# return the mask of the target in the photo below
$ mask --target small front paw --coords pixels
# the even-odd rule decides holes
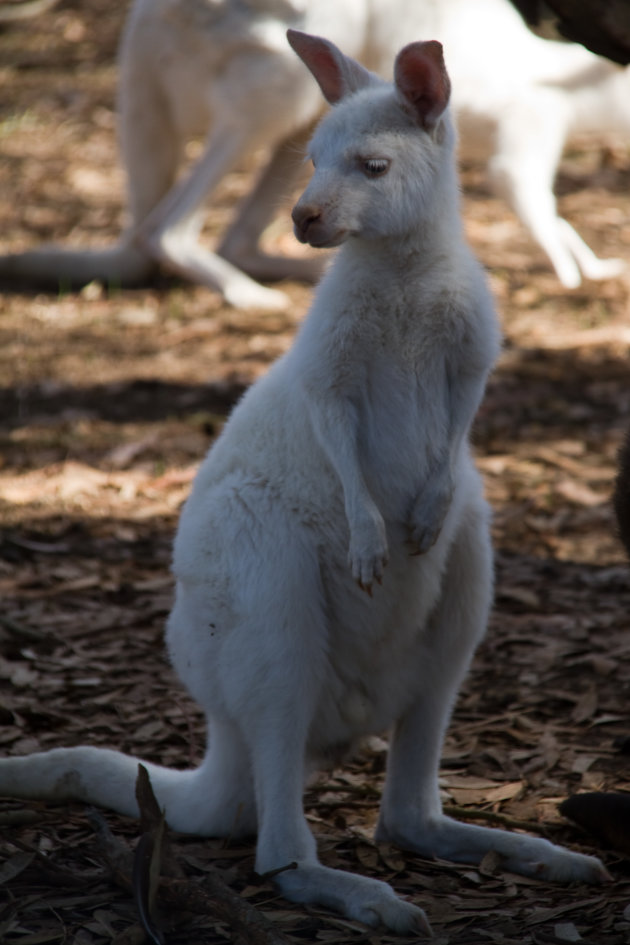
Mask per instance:
[[[410,546],[410,555],[415,556],[419,556],[424,554],[430,550],[436,542],[440,534],[442,521],[438,523],[424,523],[414,526],[409,525],[409,536],[406,543]]]
[[[374,581],[381,583],[384,571],[388,561],[388,547],[385,526],[382,518],[379,513],[375,512],[352,529],[348,559],[353,577],[361,589],[372,596],[372,586]]]
[[[410,554],[415,555],[421,555],[430,550],[439,538],[450,504],[452,493],[450,488],[439,493],[432,490],[424,490],[419,497],[414,506],[408,521],[409,541],[411,548]]]

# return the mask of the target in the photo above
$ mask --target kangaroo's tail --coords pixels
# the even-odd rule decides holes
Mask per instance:
[[[125,815],[137,817],[139,813],[135,792],[139,760],[117,751],[89,746],[81,746],[73,748],[59,748],[22,757],[0,758],[0,795],[17,798],[62,801],[80,801],[107,808]],[[202,768],[180,771],[142,762],[148,771],[154,793],[171,827],[181,832],[198,833],[203,825],[199,823],[193,806],[188,803]]]
[[[63,290],[79,288],[95,280],[102,281],[105,285],[115,287],[130,287],[147,281],[158,266],[147,252],[123,240],[108,250],[72,250],[51,246],[25,252],[0,256],[0,280],[31,286],[51,287]]]
[[[183,770],[169,769],[153,763],[142,762],[149,775],[154,793],[170,827],[178,832],[207,836],[250,836],[257,831],[255,792],[247,755],[236,752],[228,730],[217,723],[211,744],[199,768]],[[114,750],[88,746],[60,748],[25,756],[0,759],[0,796],[35,800],[78,801],[103,807],[128,816],[137,817],[139,813],[135,792],[139,759]]]

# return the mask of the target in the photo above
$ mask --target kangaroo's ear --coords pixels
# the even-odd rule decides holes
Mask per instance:
[[[290,29],[286,32],[289,44],[311,72],[317,81],[326,100],[331,104],[335,104],[347,95],[371,84],[376,78],[359,63],[344,55],[331,41],[295,30]]]
[[[398,93],[407,109],[411,108],[419,123],[429,131],[433,128],[448,104],[450,96],[451,86],[444,62],[441,42],[433,41],[411,43],[402,49],[396,58],[394,70],[395,83]]]

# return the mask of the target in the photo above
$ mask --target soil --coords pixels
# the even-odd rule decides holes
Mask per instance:
[[[386,742],[373,738],[355,760],[320,777],[308,791],[305,806],[325,863],[383,878],[426,909],[439,945],[541,945],[568,941],[613,945],[630,942],[630,880],[628,824],[618,812],[607,843],[562,817],[557,806],[574,792],[630,791],[630,568],[617,535],[611,500],[618,452],[630,414],[630,277],[565,291],[515,218],[489,193],[482,165],[462,155],[466,231],[484,264],[501,314],[506,344],[475,426],[475,446],[494,512],[496,602],[488,632],[459,698],[445,748],[441,781],[446,803],[471,820],[495,819],[506,829],[526,829],[604,859],[615,881],[603,887],[561,887],[507,874],[490,858],[477,868],[430,861],[374,845],[371,839],[383,777]],[[163,277],[145,289],[114,291],[94,283],[76,295],[4,288],[0,303],[0,736],[3,753],[12,754],[83,742],[115,747],[173,766],[195,764],[204,750],[204,720],[179,686],[165,658],[161,635],[173,592],[169,564],[172,535],[195,469],[240,393],[289,346],[312,291],[291,282],[284,287],[294,303],[288,313],[236,312],[208,290]],[[86,246],[113,243],[124,221],[124,181],[115,141],[115,51],[127,4],[116,0],[64,0],[54,11],[0,32],[0,249],[11,252],[50,241]],[[135,821],[104,813],[111,835],[81,806],[6,801],[0,805],[0,941],[19,945],[129,943],[144,939],[124,869],[113,868],[111,850],[133,850],[141,829]],[[242,901],[257,907],[289,941],[393,943],[396,936],[281,900],[269,880],[254,875],[253,846],[173,836],[166,861],[185,880],[166,877],[159,897],[169,904],[163,922],[168,943],[260,942],[264,933],[249,919],[237,926],[206,902],[196,913],[180,886],[204,890],[215,870]],[[567,148],[557,182],[560,209],[598,254],[630,258],[630,157],[625,142],[581,140]],[[251,166],[229,177],[209,214],[205,239],[216,239],[251,180]],[[294,251],[286,207],[266,237],[275,248]]]

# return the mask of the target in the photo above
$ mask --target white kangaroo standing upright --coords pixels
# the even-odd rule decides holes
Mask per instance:
[[[359,921],[404,932],[427,929],[422,909],[397,897],[387,883],[322,866],[302,809],[307,770],[370,733],[392,730],[377,838],[427,856],[477,864],[489,849],[499,852],[507,869],[548,880],[601,882],[608,876],[600,861],[528,836],[458,822],[443,815],[438,786],[439,754],[456,693],[485,628],[493,590],[487,506],[469,448],[469,429],[499,348],[499,329],[482,271],[462,237],[454,156],[455,136],[448,108],[450,88],[439,42],[414,42],[398,52],[393,86],[370,73],[327,40],[290,30],[290,44],[311,70],[332,107],[309,144],[315,174],[293,211],[296,236],[316,247],[340,247],[292,347],[243,397],[202,465],[182,514],[174,552],[176,598],[167,633],[172,664],[207,714],[209,736],[206,756],[198,769],[183,772],[147,765],[156,795],[174,829],[213,836],[258,831],[256,867],[261,874],[298,864],[274,877],[283,895],[294,901],[323,904]],[[82,746],[0,761],[0,793],[22,797],[77,798],[136,815],[134,788],[138,761],[118,752]]]

